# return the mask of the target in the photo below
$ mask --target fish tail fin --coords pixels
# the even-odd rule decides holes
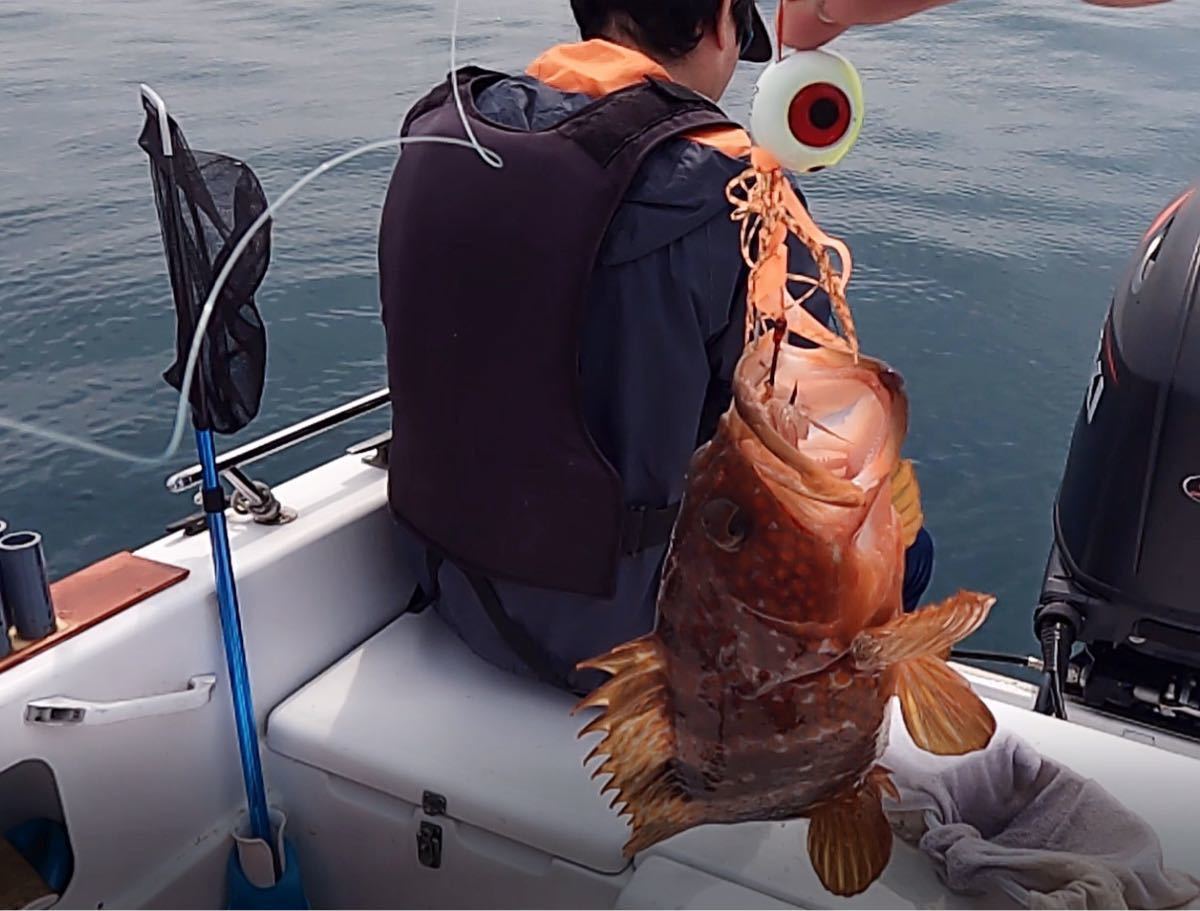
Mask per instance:
[[[952,646],[973,633],[982,625],[995,601],[993,596],[970,592],[961,592],[940,603],[899,617],[878,629],[866,631],[856,638],[853,648],[856,662],[863,668],[892,668],[895,674],[896,690],[907,729],[919,748],[938,755],[960,755],[986,747],[995,731],[995,721],[989,709],[961,676],[946,664]]]
[[[952,646],[971,635],[982,626],[996,600],[994,596],[973,592],[961,591],[942,602],[904,614],[877,628],[865,631],[856,637],[853,648],[855,662],[864,669],[879,668],[897,665],[910,659],[925,656],[947,657]]]
[[[813,867],[823,885],[829,892],[842,897],[850,897],[865,891],[881,874],[891,858],[893,835],[882,806],[882,793],[895,794],[895,789],[886,771],[877,767],[870,772],[865,780],[822,805],[810,815],[807,846]]]
[[[896,668],[896,690],[906,727],[915,744],[923,750],[939,755],[961,755],[987,747],[996,729],[995,719],[986,705],[965,680],[939,657],[930,655],[905,661]]]
[[[600,754],[607,757],[594,771],[592,777],[611,776],[600,793],[617,792],[610,805],[625,804],[619,814],[631,816],[632,834],[623,851],[629,857],[697,823],[700,808],[691,801],[677,771],[674,728],[669,713],[666,658],[660,641],[652,634],[617,647],[606,655],[579,664],[580,668],[590,668],[611,673],[612,677],[579,703],[574,710],[603,709],[580,731],[580,737],[597,732],[605,734],[585,760],[585,765]]]

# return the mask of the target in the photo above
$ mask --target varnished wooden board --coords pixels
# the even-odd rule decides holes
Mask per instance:
[[[50,890],[35,870],[15,848],[4,838],[0,836],[0,909],[17,909],[24,908],[50,894]]]
[[[138,557],[127,551],[111,556],[53,583],[51,592],[58,628],[56,632],[41,640],[28,643],[13,637],[14,652],[0,660],[0,673],[15,666],[96,624],[182,581],[190,574],[187,569]]]

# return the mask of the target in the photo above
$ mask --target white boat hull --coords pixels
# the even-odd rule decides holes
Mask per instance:
[[[296,522],[275,528],[235,522],[231,533],[254,696],[272,804],[286,811],[310,900],[315,907],[865,907],[997,907],[998,898],[949,895],[922,854],[898,840],[891,865],[877,884],[853,901],[834,901],[818,884],[804,851],[805,821],[709,827],[686,831],[627,864],[620,852],[627,833],[581,762],[592,744],[575,736],[582,722],[568,715],[572,697],[505,674],[480,662],[431,613],[399,618],[413,584],[396,565],[384,472],[346,456],[275,489],[280,500],[300,513]],[[224,872],[244,798],[206,536],[172,535],[141,550],[138,555],[191,570],[187,579],[0,674],[0,830],[31,815],[61,811],[74,851],[75,873],[60,903],[63,907],[222,907]],[[1030,712],[1034,688],[1009,678],[961,667],[1001,722],[1050,757],[1099,782],[1156,827],[1169,866],[1200,872],[1191,797],[1200,778],[1200,747],[1076,707],[1070,724]],[[210,698],[106,724],[46,725],[24,721],[28,704],[49,698],[122,703],[177,692],[202,675],[216,675]],[[422,824],[439,829],[440,866],[426,866],[418,849]],[[425,790],[445,798],[446,812],[429,814],[422,807]],[[53,794],[39,783],[52,771]]]

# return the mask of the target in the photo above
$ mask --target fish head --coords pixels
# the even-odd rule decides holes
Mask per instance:
[[[808,670],[841,654],[852,634],[899,611],[903,563],[899,518],[891,504],[890,479],[898,465],[907,425],[907,401],[900,376],[880,361],[827,349],[776,345],[767,335],[747,347],[734,375],[734,401],[711,452],[701,458],[711,481],[692,484],[693,503],[687,514],[697,548],[689,559],[708,566],[723,600],[803,644],[804,660],[795,666]]]
[[[783,487],[803,497],[836,505],[863,506],[897,467],[908,424],[907,400],[901,376],[881,361],[825,348],[803,348],[787,344],[777,347],[766,334],[748,347],[736,369],[734,387],[736,412],[746,428],[748,438],[766,453],[759,453],[762,465],[771,464]]]

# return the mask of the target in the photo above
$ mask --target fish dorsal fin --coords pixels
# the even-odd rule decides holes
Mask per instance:
[[[906,548],[911,546],[924,523],[920,489],[911,460],[900,460],[891,480],[893,504],[900,518],[902,526],[902,540]]]
[[[852,650],[856,664],[865,669],[876,669],[896,665],[904,661],[923,656],[945,656],[951,647],[975,632],[984,622],[996,600],[994,596],[973,592],[961,591],[941,602],[897,617],[882,626],[862,632],[855,640]]]

